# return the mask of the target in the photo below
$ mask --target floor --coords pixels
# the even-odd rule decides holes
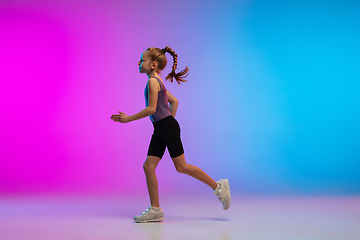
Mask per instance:
[[[232,196],[232,206],[228,211],[224,211],[215,196],[183,196],[162,196],[161,202],[165,215],[165,220],[159,223],[137,224],[132,221],[133,215],[139,214],[147,208],[147,196],[62,196],[48,195],[46,196],[0,196],[0,240],[109,240],[143,240],[175,240],[179,239],[184,240],[198,239],[203,240],[236,240],[241,239],[258,240],[310,240],[327,239],[356,240],[360,239],[360,197],[308,197]]]

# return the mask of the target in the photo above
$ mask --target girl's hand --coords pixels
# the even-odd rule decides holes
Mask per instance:
[[[120,114],[115,114],[111,116],[111,118],[113,121],[118,122],[125,123],[130,122],[130,117],[128,115],[124,113],[119,111]]]

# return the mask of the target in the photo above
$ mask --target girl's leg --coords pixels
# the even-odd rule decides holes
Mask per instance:
[[[159,205],[158,184],[155,172],[155,170],[160,160],[160,158],[155,156],[147,156],[147,158],[143,166],[146,177],[147,184],[151,205],[153,207],[159,207]]]
[[[185,160],[184,154],[180,155],[180,156],[173,158],[172,159],[177,171],[181,173],[183,173],[195,178],[211,187],[214,191],[217,188],[218,184],[210,177],[203,171],[199,168],[195,166],[186,163]]]

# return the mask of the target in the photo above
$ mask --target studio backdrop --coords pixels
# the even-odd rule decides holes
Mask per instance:
[[[134,1],[0,0],[0,193],[130,193],[146,192],[146,185],[142,168],[152,132],[152,124],[148,118],[125,124],[115,123],[109,117],[121,111],[132,115],[145,108],[144,91],[148,76],[139,73],[137,64],[145,48],[170,46],[178,55],[178,71],[190,66],[188,82],[181,84],[165,82],[167,89],[180,100],[176,118],[180,123],[186,161],[200,167],[214,179],[229,178],[233,193],[246,194],[358,194],[360,190],[360,94],[359,49],[360,1],[281,0],[205,1],[152,1],[138,0]],[[177,173],[167,152],[157,168],[159,186],[164,192],[209,191],[207,186],[185,175]],[[168,54],[168,65],[161,75],[164,81],[171,68],[172,58]]]

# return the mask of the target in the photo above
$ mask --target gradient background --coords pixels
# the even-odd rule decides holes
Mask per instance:
[[[0,0],[0,148],[0,193],[146,193],[146,184],[142,168],[152,131],[152,124],[148,118],[127,124],[114,123],[109,117],[119,110],[132,115],[145,107],[143,92],[147,80],[146,75],[139,74],[137,63],[142,52],[149,46],[160,47],[171,46],[179,55],[179,70],[190,66],[189,81],[181,86],[167,82],[166,86],[180,101],[177,118],[180,123],[187,162],[198,166],[215,179],[229,178],[233,192],[243,194],[360,194],[359,124],[360,120],[360,46],[360,1],[322,1],[318,0],[274,1],[164,1],[56,0]],[[171,193],[210,191],[207,186],[175,171],[167,152],[157,170],[160,191]],[[170,63],[163,72],[163,79],[170,70]]]

